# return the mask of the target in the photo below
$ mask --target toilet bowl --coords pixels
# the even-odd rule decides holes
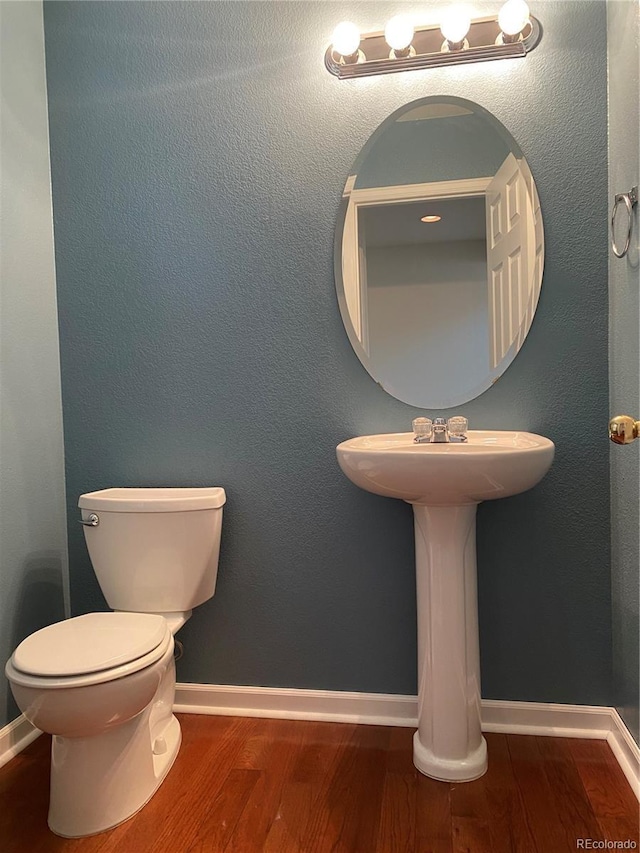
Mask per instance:
[[[4,668],[17,704],[27,719],[37,728],[52,735],[52,762],[48,824],[54,833],[67,837],[80,837],[108,830],[132,816],[150,800],[175,761],[181,742],[180,726],[172,711],[175,691],[174,634],[192,613],[190,609],[213,595],[217,572],[222,508],[225,498],[223,489],[112,489],[81,496],[80,503],[84,516],[97,516],[98,522],[84,527],[92,563],[110,605],[117,600],[119,611],[81,615],[49,626],[24,639]],[[133,601],[140,607],[135,613],[123,607]],[[156,586],[145,593],[145,587],[155,576]],[[133,542],[128,552],[127,537]]]
[[[27,719],[36,727],[53,735],[49,825],[55,833],[69,837],[94,834],[121,822],[147,803],[172,765],[180,744],[180,730],[172,711],[175,680],[173,656],[174,640],[168,625],[160,615],[119,613],[94,613],[61,622],[38,631],[18,647],[5,669],[17,702]],[[111,653],[117,645],[117,656]]]

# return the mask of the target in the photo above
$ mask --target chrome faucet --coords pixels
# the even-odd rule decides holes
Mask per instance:
[[[413,421],[414,443],[440,443],[467,442],[468,420],[461,416],[456,416],[446,420],[440,417],[433,420],[426,418],[417,418]]]
[[[438,417],[440,418],[435,418],[432,424],[432,437],[431,441],[434,443],[442,443],[449,442],[450,438],[449,437],[448,425],[444,418]]]

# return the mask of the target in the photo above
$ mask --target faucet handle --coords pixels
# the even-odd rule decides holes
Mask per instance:
[[[414,433],[414,441],[418,443],[428,441],[430,440],[432,433],[432,427],[433,425],[431,419],[424,417],[420,417],[412,420],[412,425]]]
[[[468,428],[468,419],[462,416],[455,416],[448,419],[447,424],[450,437],[462,441],[468,440],[466,435]]]

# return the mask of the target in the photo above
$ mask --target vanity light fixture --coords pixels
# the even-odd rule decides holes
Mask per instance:
[[[414,27],[413,21],[407,15],[397,15],[389,21],[384,31],[361,34],[356,24],[344,22],[337,26],[325,55],[325,66],[330,73],[342,79],[495,59],[523,57],[538,45],[543,31],[537,19],[530,15],[526,0],[508,0],[496,15],[471,20],[468,10],[463,5],[453,5],[445,12],[440,23]]]
[[[421,221],[425,223],[433,223],[441,221],[442,217],[438,215],[428,215],[421,217]]]

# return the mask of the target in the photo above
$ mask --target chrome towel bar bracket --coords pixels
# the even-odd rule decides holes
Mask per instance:
[[[633,228],[633,208],[637,205],[638,199],[638,185],[629,190],[629,192],[615,195],[614,204],[611,219],[611,233],[612,249],[615,256],[621,258],[626,256],[630,247]],[[621,249],[617,247],[615,235],[615,224],[618,206],[623,203],[627,211],[628,221],[628,225],[625,240]]]

